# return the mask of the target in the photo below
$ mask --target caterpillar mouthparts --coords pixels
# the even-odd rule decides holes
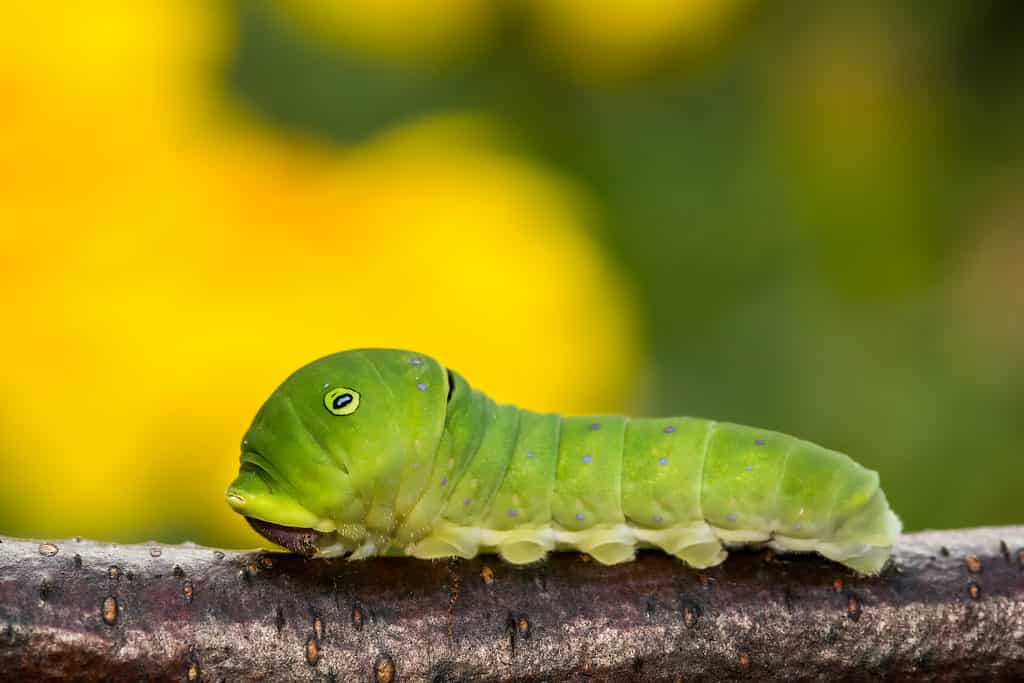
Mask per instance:
[[[257,533],[271,541],[295,553],[311,557],[316,554],[319,548],[318,541],[324,534],[313,529],[290,527],[276,524],[246,516],[247,521]]]

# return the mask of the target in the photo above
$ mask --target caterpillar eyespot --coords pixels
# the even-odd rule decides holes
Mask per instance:
[[[880,572],[902,527],[879,486],[878,475],[838,452],[777,432],[696,418],[563,417],[499,405],[428,355],[385,349],[364,349],[336,353],[297,370],[264,403],[244,436],[241,471],[227,491],[227,502],[269,540],[306,555],[358,559],[380,554],[403,555],[426,559],[494,553],[515,564],[533,563],[553,551],[576,550],[606,565],[631,560],[637,548],[658,548],[700,569],[723,562],[731,545],[767,545],[782,552],[816,552],[865,574]],[[361,408],[362,396],[374,397]]]
[[[329,391],[324,395],[323,404],[331,414],[338,416],[350,415],[358,409],[360,401],[360,395],[358,391],[345,387],[339,387]]]

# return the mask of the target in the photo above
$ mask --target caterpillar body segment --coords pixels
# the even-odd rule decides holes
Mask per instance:
[[[842,454],[778,432],[695,418],[564,417],[500,405],[431,358],[407,351],[373,349],[344,352],[321,359],[295,372],[266,401],[243,440],[240,474],[227,492],[228,503],[268,539],[293,550],[316,556],[406,555],[426,559],[494,553],[517,565],[537,561],[553,550],[579,550],[608,565],[631,560],[637,548],[658,548],[698,568],[722,563],[728,546],[767,543],[781,551],[814,551],[865,574],[879,572],[901,528],[878,484],[878,476]]]

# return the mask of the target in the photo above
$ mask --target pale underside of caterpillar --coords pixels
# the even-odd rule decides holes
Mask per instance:
[[[778,432],[695,418],[566,417],[497,404],[429,356],[401,350],[363,349],[332,354],[295,371],[264,403],[242,441],[240,474],[227,490],[227,502],[267,539],[293,551],[317,557],[403,555],[426,559],[496,553],[515,565],[539,561],[550,551],[579,550],[608,565],[631,560],[637,548],[658,548],[698,568],[719,564],[731,545],[766,544],[781,551],[816,552],[865,574],[880,572],[902,527],[879,486],[878,475],[839,453]]]

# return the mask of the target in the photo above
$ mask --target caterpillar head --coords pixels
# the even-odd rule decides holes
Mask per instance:
[[[341,555],[367,545],[382,550],[396,522],[399,488],[415,487],[417,479],[404,480],[403,464],[421,453],[434,453],[443,423],[449,386],[444,368],[434,359],[407,351],[368,349],[342,352],[315,361],[290,375],[263,404],[242,440],[240,472],[225,494],[228,504],[266,538],[293,551],[309,555]],[[417,497],[417,490],[404,490],[405,497]]]

